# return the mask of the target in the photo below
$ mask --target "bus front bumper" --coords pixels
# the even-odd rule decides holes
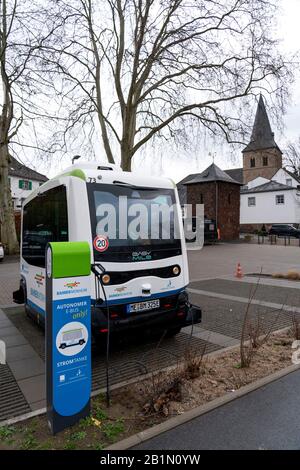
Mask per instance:
[[[147,311],[133,315],[129,314],[125,316],[118,316],[115,312],[116,309],[114,305],[109,306],[110,318],[110,323],[109,327],[111,333],[123,332],[124,330],[141,329],[144,331],[165,330],[176,328],[181,328],[201,322],[202,313],[200,308],[189,304],[186,292],[179,294],[175,300],[173,299],[173,308],[166,309],[162,308],[152,311]],[[107,311],[106,307],[98,307],[93,307],[92,314],[92,325],[93,335],[97,336],[107,332],[108,328]]]

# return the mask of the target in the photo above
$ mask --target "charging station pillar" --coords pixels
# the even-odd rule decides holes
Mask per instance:
[[[91,374],[91,301],[90,292],[91,288],[90,275],[90,248],[88,242],[50,242],[46,248],[46,391],[48,424],[52,433],[55,434],[90,414]]]

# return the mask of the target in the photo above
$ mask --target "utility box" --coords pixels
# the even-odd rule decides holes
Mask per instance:
[[[90,248],[88,242],[50,242],[46,248],[46,391],[48,424],[52,433],[55,434],[90,414],[91,374],[91,313]]]

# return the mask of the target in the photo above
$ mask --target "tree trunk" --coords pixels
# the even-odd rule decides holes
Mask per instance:
[[[123,148],[123,146],[122,145],[121,152],[121,167],[123,171],[131,171],[131,154],[128,148]]]
[[[15,254],[19,252],[19,245],[16,232],[14,210],[9,183],[8,173],[9,163],[9,154],[7,145],[2,145],[0,148],[0,218],[1,240],[9,254]]]

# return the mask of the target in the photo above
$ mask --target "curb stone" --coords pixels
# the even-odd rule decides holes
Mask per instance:
[[[138,433],[105,448],[104,450],[126,450],[132,447],[148,440],[174,428],[224,405],[252,392],[253,391],[281,378],[300,369],[300,365],[292,365],[284,369],[283,369],[249,384],[231,393],[195,408],[184,413]]]

